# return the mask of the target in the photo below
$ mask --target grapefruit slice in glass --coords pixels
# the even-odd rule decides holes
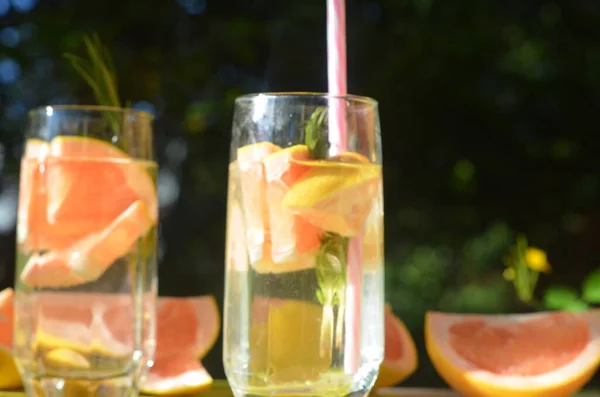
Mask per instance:
[[[545,312],[530,314],[498,315],[466,315],[431,312],[426,315],[425,331],[427,351],[436,369],[449,385],[464,396],[471,397],[569,397],[586,384],[596,371],[600,361],[600,313],[596,311],[578,313],[562,312]]]
[[[133,313],[133,302],[129,294],[109,294],[41,292],[30,296],[20,302],[19,310],[28,310],[37,314],[34,320],[36,350],[44,354],[46,365],[69,365],[74,371],[85,370],[90,364],[89,355],[111,357],[133,355],[135,347]],[[142,392],[150,394],[177,394],[187,391],[192,392],[199,391],[212,384],[212,379],[199,362],[213,346],[220,332],[220,317],[215,299],[211,296],[194,296],[190,297],[159,297],[157,307],[157,344],[154,364],[141,384]],[[11,357],[10,349],[0,345],[0,368],[2,372],[0,387],[20,387],[21,380]],[[12,325],[14,306],[12,289],[0,291],[0,321],[5,320]],[[5,331],[0,343],[12,345],[13,330],[12,326],[0,327],[0,331]]]
[[[363,225],[373,206],[374,200],[379,192],[379,184],[381,180],[381,169],[380,165],[355,162],[344,162],[327,160],[300,161],[301,164],[309,166],[310,170],[285,194],[282,204],[313,225],[323,230],[349,237],[358,235],[362,229]],[[350,155],[339,158],[344,161],[346,157],[358,157]]]
[[[291,188],[311,167],[296,161],[309,160],[309,151],[305,145],[295,145],[276,152],[264,158],[263,163],[267,182],[266,187],[266,201],[270,228],[271,254],[273,266],[267,270],[275,273],[300,270],[304,268],[314,267],[315,263],[314,256],[320,245],[320,237],[323,231],[292,212],[289,208],[285,207],[282,203],[286,194]]]
[[[57,136],[49,143],[34,139],[28,140],[22,162],[19,216],[19,247],[26,251],[52,250],[65,248],[89,234],[103,229],[134,202],[141,199],[147,207],[150,218],[155,223],[158,216],[156,189],[150,175],[143,162],[133,160],[125,153],[107,142],[87,137]]]
[[[246,241],[251,264],[259,266],[263,264],[269,265],[272,261],[270,251],[270,229],[266,197],[266,180],[263,159],[269,155],[280,150],[278,146],[268,142],[262,142],[241,147],[237,151],[237,164],[239,171],[239,178],[241,189],[241,202],[244,215],[246,231]]]
[[[115,260],[128,253],[139,238],[145,234],[153,225],[150,215],[143,201],[136,201],[103,230],[85,236],[68,248],[52,251],[42,254],[35,254],[30,257],[23,270],[20,277],[22,282],[32,287],[64,287],[73,286],[97,280]]]

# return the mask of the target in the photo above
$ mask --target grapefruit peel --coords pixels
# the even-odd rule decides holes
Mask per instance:
[[[525,376],[496,374],[477,367],[456,352],[449,342],[451,337],[449,329],[454,325],[471,320],[483,321],[488,326],[524,325],[554,315],[558,312],[545,312],[529,314],[501,315],[468,315],[428,312],[426,316],[425,331],[427,352],[435,368],[448,384],[461,394],[468,397],[567,397],[572,395],[585,385],[597,370],[600,360],[600,311],[589,311],[582,313],[566,313],[570,316],[575,316],[588,324],[589,338],[585,346],[574,359],[558,368],[537,375]]]
[[[379,369],[379,373],[373,389],[388,387],[396,385],[404,380],[414,373],[418,366],[418,358],[417,351],[413,337],[402,321],[393,314],[390,304],[386,304],[385,309],[385,357]]]

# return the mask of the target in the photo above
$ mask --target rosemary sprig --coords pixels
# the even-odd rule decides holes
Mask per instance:
[[[322,304],[341,305],[344,297],[342,295],[345,289],[346,283],[346,271],[347,257],[348,239],[337,234],[329,232],[326,232],[321,238],[321,247],[317,257],[316,270],[317,279],[320,287],[316,294],[317,300]]]
[[[70,61],[73,67],[89,85],[93,90],[99,105],[115,107],[121,107],[121,103],[119,97],[117,89],[117,79],[112,57],[109,51],[102,43],[98,35],[95,34],[91,35],[84,35],[83,40],[89,59],[68,53],[62,55]]]
[[[344,293],[346,285],[347,260],[348,238],[332,232],[325,232],[321,237],[321,246],[316,259],[316,272],[319,288],[316,293],[316,297],[320,304],[327,306],[336,306],[343,305]],[[328,158],[329,141],[328,136],[327,107],[319,107],[312,114],[305,126],[305,143],[312,159],[324,159]]]
[[[117,75],[113,60],[109,50],[101,41],[97,33],[90,35],[84,35],[83,40],[87,54],[88,59],[69,53],[64,53],[63,56],[70,61],[72,66],[92,89],[97,101],[100,106],[114,107],[121,108],[121,101],[119,97],[117,86]],[[115,133],[119,130],[120,124],[125,122],[125,118],[121,118],[120,114],[112,112],[105,112],[104,116]],[[131,103],[127,101],[125,108],[128,109]]]

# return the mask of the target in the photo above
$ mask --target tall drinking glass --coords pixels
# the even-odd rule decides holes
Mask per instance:
[[[123,396],[137,394],[138,381],[152,362],[155,342],[156,258],[156,235],[158,212],[156,181],[157,165],[153,160],[152,116],[144,112],[109,107],[50,106],[30,111],[21,165],[17,235],[17,266],[15,288],[14,355],[29,396]]]
[[[330,96],[323,94],[278,93],[241,96],[235,103],[229,172],[224,330],[224,364],[227,377],[236,397],[285,395],[324,396],[366,395],[373,385],[384,353],[383,214],[381,148],[377,103],[372,99],[354,96]]]

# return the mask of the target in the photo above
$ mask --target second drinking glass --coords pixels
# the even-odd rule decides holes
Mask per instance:
[[[90,395],[123,396],[135,395],[138,381],[152,359],[155,341],[156,259],[156,237],[158,210],[156,182],[157,166],[153,159],[151,114],[125,109],[101,107],[49,106],[30,111],[21,166],[17,233],[18,237],[15,300],[14,355],[28,394],[42,396]]]
[[[381,149],[377,102],[365,97],[283,93],[249,95],[238,98],[235,103],[229,171],[225,305],[224,312],[224,364],[228,380],[236,397],[291,395],[339,397],[351,394],[366,395],[374,384],[384,354],[383,227],[383,207]]]

